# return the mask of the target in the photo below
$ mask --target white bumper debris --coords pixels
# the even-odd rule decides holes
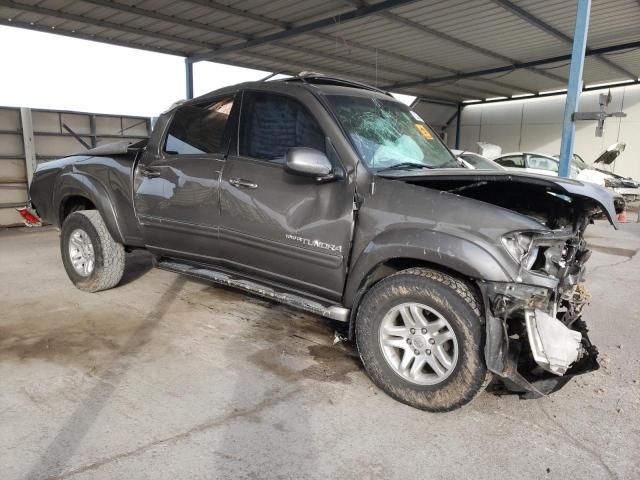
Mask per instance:
[[[525,313],[525,317],[530,346],[536,363],[546,370],[557,375],[563,375],[568,369],[579,357],[581,350],[581,333],[570,329],[557,319],[538,309],[533,310],[527,309]]]

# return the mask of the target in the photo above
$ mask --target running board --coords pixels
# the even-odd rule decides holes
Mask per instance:
[[[338,305],[325,304],[289,292],[276,290],[272,287],[253,281],[242,278],[237,278],[230,274],[215,270],[170,260],[161,260],[156,263],[156,268],[199,278],[246,291],[303,310],[346,323],[349,319],[350,310]]]

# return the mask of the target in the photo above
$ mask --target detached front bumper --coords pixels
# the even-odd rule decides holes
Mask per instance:
[[[529,285],[485,282],[480,285],[484,299],[486,327],[485,359],[489,370],[500,377],[509,390],[523,394],[526,398],[535,398],[557,391],[574,376],[598,370],[597,351],[588,338],[586,325],[580,317],[582,307],[586,302],[587,294],[581,286],[573,290],[571,296],[566,294],[558,299],[558,292],[551,289]]]

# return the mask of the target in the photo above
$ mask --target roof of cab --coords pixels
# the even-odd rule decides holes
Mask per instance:
[[[298,75],[281,79],[271,80],[266,79],[227,86],[207,93],[195,98],[179,103],[182,104],[189,104],[198,103],[207,99],[228,93],[232,93],[242,89],[252,89],[269,90],[269,86],[274,85],[281,85],[284,83],[293,87],[298,87],[306,89],[314,88],[325,93],[339,94],[348,91],[354,94],[367,94],[375,96],[380,96],[392,98],[391,94],[376,87],[346,79],[322,74],[304,72]]]

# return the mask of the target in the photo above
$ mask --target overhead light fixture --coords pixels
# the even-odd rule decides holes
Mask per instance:
[[[463,100],[462,102],[463,104],[478,103],[482,101],[483,100],[477,99],[472,99],[468,100]]]
[[[554,90],[541,91],[540,90],[539,95],[547,95],[561,93],[566,93],[567,91],[567,89],[556,89]]]
[[[485,101],[489,102],[493,101],[504,100],[509,98],[504,96],[503,96],[500,96],[496,97],[486,98]]]
[[[516,94],[511,96],[511,98],[516,99],[518,98],[522,98],[534,96],[536,95],[533,93],[524,93],[522,94]]]
[[[586,85],[585,89],[586,88],[595,88],[606,87],[620,84],[633,83],[637,81],[638,80],[628,79],[629,80],[624,80],[612,82],[607,82],[598,84]]]

